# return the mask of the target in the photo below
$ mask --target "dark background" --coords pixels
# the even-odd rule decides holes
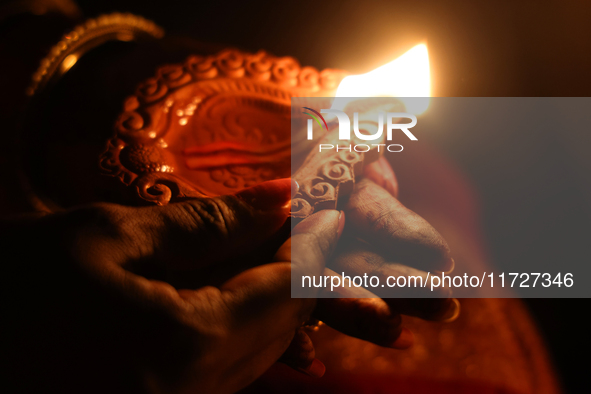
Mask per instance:
[[[154,20],[169,32],[190,35],[200,40],[254,51],[264,49],[276,55],[295,56],[302,64],[323,68],[342,68],[354,73],[363,73],[389,61],[419,42],[426,42],[429,48],[434,96],[469,97],[590,96],[591,89],[591,4],[588,0],[512,1],[309,1],[288,2],[270,1],[189,1],[169,0],[161,2],[103,0],[99,1],[77,1],[86,17],[112,11],[130,11]],[[466,174],[480,194],[483,224],[493,261],[527,259],[544,265],[576,260],[588,265],[591,255],[590,231],[591,227],[591,159],[584,148],[591,147],[591,135],[573,135],[567,130],[556,130],[556,135],[540,135],[531,129],[517,135],[484,134],[478,152],[452,135],[445,135],[441,148]],[[526,301],[543,331],[567,392],[587,392],[591,345],[586,322],[590,300],[535,299]],[[587,278],[575,278],[575,284],[583,282]]]

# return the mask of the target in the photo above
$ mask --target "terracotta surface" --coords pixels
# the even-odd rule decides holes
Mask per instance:
[[[310,67],[302,67],[291,57],[278,58],[262,52],[250,54],[228,49],[213,56],[191,56],[182,64],[166,65],[159,68],[155,76],[140,84],[134,94],[125,101],[123,111],[115,124],[115,136],[108,142],[107,149],[101,156],[101,167],[105,173],[117,177],[125,184],[136,188],[141,199],[161,205],[187,197],[206,195],[210,196],[231,193],[267,180],[289,177],[291,172],[290,104],[292,96],[331,96],[345,74],[341,71],[327,70],[320,72]]]

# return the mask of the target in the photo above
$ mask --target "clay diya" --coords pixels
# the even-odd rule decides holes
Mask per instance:
[[[182,64],[164,65],[157,70],[155,76],[140,83],[134,94],[125,100],[122,111],[115,123],[115,133],[100,157],[102,173],[115,177],[133,189],[138,201],[161,205],[193,197],[229,194],[265,181],[292,176],[300,184],[300,191],[292,201],[292,217],[303,218],[320,209],[336,208],[338,200],[353,190],[355,177],[361,175],[363,164],[378,157],[376,152],[351,152],[346,150],[320,155],[312,149],[303,132],[300,141],[292,138],[292,120],[305,125],[306,115],[291,110],[291,98],[296,97],[327,98],[325,108],[329,108],[340,81],[347,75],[344,71],[328,69],[320,72],[311,67],[301,67],[295,59],[288,57],[276,57],[263,52],[253,54],[234,50],[226,50],[212,56],[191,56]],[[323,142],[337,141],[339,132],[334,128],[321,137]]]

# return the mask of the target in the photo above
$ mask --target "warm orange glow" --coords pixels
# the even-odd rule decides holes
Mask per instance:
[[[427,46],[423,44],[419,44],[391,62],[365,74],[349,76],[342,80],[337,90],[336,97],[399,97],[404,102],[407,112],[416,115],[420,115],[428,108],[431,94],[431,87],[429,61]],[[346,104],[346,100],[335,100],[334,109],[343,109]],[[426,99],[404,100],[413,97],[421,97]]]
[[[61,66],[61,72],[64,73],[66,72],[75,65],[78,60],[79,56],[76,54],[70,54],[62,61]]]

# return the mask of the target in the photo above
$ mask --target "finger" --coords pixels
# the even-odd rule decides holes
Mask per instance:
[[[128,241],[135,246],[135,258],[152,257],[175,265],[175,268],[195,268],[227,261],[255,250],[281,228],[289,214],[289,203],[295,184],[288,178],[267,182],[231,195],[208,198],[197,198],[161,207],[151,207],[129,210],[127,227],[132,238]]]
[[[444,286],[430,286],[432,274],[388,259],[381,253],[381,248],[372,245],[346,234],[337,252],[330,261],[330,268],[338,272],[344,272],[348,275],[358,276],[376,277],[380,280],[369,284],[371,290],[381,297],[416,297],[447,298],[451,297],[451,288]],[[412,279],[410,283],[396,285],[396,279],[401,276]]]
[[[344,228],[345,216],[343,212],[329,210],[316,213],[298,224],[292,231],[291,238],[277,251],[275,259],[291,260],[292,297],[308,298],[317,296],[317,288],[310,286],[305,286],[305,280],[322,275],[327,260],[334,250]],[[336,217],[336,229],[334,225],[334,217]],[[330,217],[331,221],[326,220]]]
[[[326,368],[322,362],[315,357],[315,349],[311,339],[306,332],[304,328],[300,327],[297,331],[292,341],[287,349],[278,361],[279,361],[287,365],[300,372],[312,377],[321,377],[324,375]]]
[[[418,215],[405,207],[385,190],[370,180],[364,179],[356,185],[355,191],[351,196],[345,210],[348,216],[348,227],[352,235],[360,237],[366,240],[374,246],[391,261],[395,261],[429,271],[433,270],[448,271],[454,264],[447,244],[441,235],[427,222]]]
[[[455,305],[451,298],[451,290],[444,286],[438,286],[431,288],[432,275],[420,270],[400,264],[387,261],[384,257],[375,251],[372,246],[358,240],[347,238],[345,245],[331,261],[331,268],[351,278],[358,277],[377,277],[379,281],[368,280],[369,290],[381,297],[398,313],[419,317],[426,320],[446,320],[455,314]]]
[[[244,327],[250,325],[260,326],[262,321],[266,319],[273,323],[269,327],[276,327],[284,332],[286,328],[292,333],[304,322],[308,319],[314,305],[314,298],[292,298],[291,279],[295,272],[310,271],[322,273],[326,262],[338,240],[343,223],[343,218],[338,211],[326,210],[312,215],[301,222],[292,231],[292,237],[282,245],[272,263],[263,265],[249,269],[233,277],[222,285],[219,290],[219,298],[223,301],[225,314],[231,321],[231,327]],[[189,300],[202,299],[203,290],[183,290],[183,296]],[[290,253],[294,245],[302,245],[304,249],[299,253]]]
[[[340,236],[339,229],[342,225],[342,217],[338,211],[325,210],[310,216],[296,226],[292,231],[292,237],[279,249],[275,262],[249,269],[227,281],[220,289],[228,314],[233,320],[233,326],[260,325],[260,319],[269,319],[274,322],[269,328],[276,327],[281,330],[290,329],[292,333],[304,322],[308,319],[314,305],[314,298],[292,298],[292,276],[303,271],[323,272],[325,264]],[[289,253],[300,245],[306,248],[298,253]]]
[[[393,170],[385,157],[381,156],[378,160],[364,167],[364,176],[383,188],[390,193],[393,197],[397,198],[399,189],[397,179]]]
[[[309,312],[302,304],[311,304],[305,301],[291,297],[291,278],[295,271],[312,270],[316,272],[323,272],[325,264],[340,236],[339,230],[342,226],[342,217],[338,211],[326,210],[310,216],[296,226],[292,231],[292,236],[278,250],[271,264],[267,264],[247,270],[225,282],[220,288],[229,309],[237,311],[251,310],[249,315],[239,314],[241,320],[235,322],[238,324],[255,319],[253,315],[272,315],[277,312],[281,315],[291,316],[298,315],[299,324],[307,319]],[[292,253],[293,247],[301,249],[301,253]]]
[[[290,257],[289,245],[302,242],[308,246],[310,252],[303,257],[310,261],[296,261],[295,268],[309,264],[323,270],[326,261],[339,237],[339,212],[326,210],[310,216],[293,229],[291,241],[285,243],[275,262],[251,268],[237,275],[225,283],[218,289],[211,287],[194,290],[183,290],[178,292],[191,308],[190,321],[200,332],[214,332],[206,346],[219,347],[227,350],[224,362],[232,364],[234,370],[244,369],[249,370],[264,371],[284,353],[298,328],[309,318],[315,304],[315,298],[292,298],[291,290],[292,262],[281,257]]]
[[[290,262],[278,262],[252,268],[235,277],[220,288],[208,287],[195,290],[182,290],[178,292],[188,306],[189,313],[184,319],[191,330],[200,334],[197,347],[206,352],[211,348],[211,355],[205,352],[204,357],[208,360],[207,364],[199,366],[203,373],[216,378],[220,371],[235,371],[235,375],[241,375],[245,380],[240,386],[226,392],[234,392],[260,375],[281,357],[293,339],[295,332],[308,317],[314,305],[314,299],[292,299],[290,295]],[[219,376],[220,383],[225,377]]]
[[[378,345],[398,349],[405,349],[413,345],[413,336],[409,329],[402,327],[402,319],[399,313],[391,308],[385,301],[369,291],[361,287],[355,287],[342,280],[341,285],[333,288],[328,296],[337,298],[319,298],[314,313],[314,317],[322,321],[333,328],[347,335],[371,342]],[[327,269],[324,274],[336,277],[341,277],[335,272]]]

